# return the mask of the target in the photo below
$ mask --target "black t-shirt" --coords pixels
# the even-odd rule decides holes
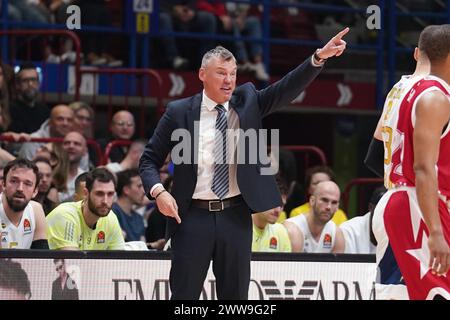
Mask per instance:
[[[33,107],[26,105],[23,101],[15,99],[11,103],[10,107],[11,119],[11,124],[7,131],[11,131],[20,133],[24,132],[27,133],[31,133],[37,131],[40,127],[44,121],[50,117],[50,110],[47,105],[37,101]]]

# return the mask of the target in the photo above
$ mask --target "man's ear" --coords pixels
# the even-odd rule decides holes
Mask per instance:
[[[84,197],[86,200],[89,194],[89,190],[85,187],[83,187],[83,191]]]
[[[200,80],[203,82],[205,77],[205,70],[204,68],[200,68],[199,71],[198,75]]]
[[[38,193],[38,189],[39,191],[38,186],[39,185],[37,185],[34,190],[33,193],[32,198],[34,198]]]
[[[128,196],[130,193],[130,185],[125,185],[122,190],[122,195],[124,195]]]

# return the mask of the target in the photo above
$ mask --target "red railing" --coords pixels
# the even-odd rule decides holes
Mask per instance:
[[[32,142],[39,143],[62,143],[64,140],[64,138],[58,137],[47,138],[43,138],[31,137],[29,141],[23,138],[16,140],[11,136],[7,135],[0,135],[0,141],[10,142],[17,143],[34,143]],[[92,139],[88,139],[87,142],[88,145],[92,146],[94,150],[97,155],[97,161],[96,166],[102,165],[104,161],[103,160],[103,154],[100,146],[96,141]]]
[[[78,101],[80,96],[79,93],[79,89],[81,81],[81,76],[79,72],[81,64],[81,45],[80,40],[76,33],[72,31],[67,30],[51,29],[41,29],[37,30],[29,29],[14,29],[10,30],[0,30],[0,36],[8,35],[15,36],[57,36],[57,35],[69,37],[73,42],[74,48],[76,54],[75,67],[75,101]],[[59,96],[59,100],[61,100],[62,91],[58,91]],[[43,85],[45,86],[46,77],[44,77],[44,81]],[[29,56],[31,56],[31,50],[29,47],[29,52]],[[45,102],[45,91],[44,94],[43,92]],[[58,82],[63,84],[63,81]],[[46,64],[44,63],[44,69]],[[62,67],[59,69],[62,70]]]
[[[43,29],[35,30],[23,29],[21,30],[0,30],[0,35],[21,36],[64,36],[68,37],[73,41],[76,58],[74,66],[75,80],[74,97],[73,101],[80,101],[80,89],[81,79],[83,74],[107,75],[109,77],[108,82],[108,119],[111,119],[113,106],[112,95],[112,84],[114,75],[119,75],[140,77],[141,83],[147,85],[147,89],[141,88],[135,92],[141,91],[141,99],[138,123],[139,127],[138,132],[142,138],[145,134],[146,115],[145,100],[146,97],[155,97],[157,105],[156,113],[158,120],[164,111],[162,91],[162,79],[157,71],[150,69],[116,68],[94,68],[96,67],[81,68],[81,45],[79,37],[73,32],[68,30],[50,29]],[[64,74],[63,71],[63,63],[58,67],[57,82],[57,92],[58,102],[62,102],[62,95],[64,90],[61,86],[64,82],[62,78]],[[129,109],[129,97],[125,95],[125,109]],[[42,85],[45,89],[47,86],[48,77],[44,76]],[[43,73],[46,74],[46,61],[43,64]],[[42,94],[44,102],[46,99],[46,89]],[[31,57],[31,48],[28,48],[30,52],[28,59]],[[93,95],[93,100],[95,104],[96,95]],[[147,96],[143,95],[147,90]],[[127,90],[127,85],[123,87]]]
[[[371,185],[372,186],[378,184],[383,185],[383,178],[355,178],[348,182],[345,187],[344,191],[342,195],[343,199],[343,210],[348,214],[349,205],[350,193],[355,186],[359,187],[363,187]],[[362,188],[358,188],[358,211],[356,215],[360,214],[367,211],[367,200],[366,202]]]
[[[283,146],[280,146],[294,152],[299,152],[304,153],[304,164],[305,168],[309,167],[309,165],[310,157],[309,159],[310,154],[315,154],[319,160],[321,165],[326,165],[327,163],[326,157],[323,151],[319,148],[315,146],[305,145],[297,145],[299,146],[291,145],[287,145]]]
[[[106,165],[108,161],[111,150],[116,147],[123,146],[129,146],[131,145],[133,141],[127,140],[113,140],[106,145],[103,158],[103,164]]]
[[[163,106],[162,87],[162,78],[155,70],[149,69],[118,68],[102,68],[98,69],[90,68],[81,68],[79,71],[81,75],[85,74],[108,75],[108,89],[109,93],[108,98],[108,120],[112,119],[113,107],[112,96],[111,92],[112,88],[113,76],[118,75],[130,76],[132,75],[140,77],[143,84],[146,82],[145,76],[148,76],[147,85],[148,83],[148,89],[147,93],[150,94],[150,92],[156,96],[157,104],[157,114],[158,120],[164,110]],[[144,90],[142,90],[139,120],[139,133],[140,137],[145,137],[146,112]],[[125,101],[124,108],[129,109],[129,96],[125,95],[124,99]],[[156,87],[152,92],[150,79],[154,79]],[[96,102],[96,96],[94,93],[92,103],[94,106]],[[94,92],[97,90],[94,87]]]

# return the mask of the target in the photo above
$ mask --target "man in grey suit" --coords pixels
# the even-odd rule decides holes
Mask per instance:
[[[166,237],[171,239],[172,253],[172,264],[170,274],[170,286],[173,299],[199,299],[211,260],[213,264],[218,299],[247,299],[250,279],[250,270],[252,231],[251,213],[265,211],[281,205],[281,198],[273,175],[264,174],[263,159],[255,156],[266,152],[266,140],[261,138],[262,118],[288,104],[298,96],[319,74],[326,59],[341,55],[347,45],[342,38],[350,29],[345,28],[299,66],[275,83],[262,90],[258,90],[249,82],[236,88],[236,61],[231,52],[222,47],[216,47],[205,54],[199,72],[199,77],[204,86],[203,92],[187,98],[170,102],[153,135],[146,146],[140,161],[140,173],[147,196],[155,199],[160,212],[168,217]],[[175,164],[172,193],[165,191],[159,179],[159,170],[170,151]],[[227,148],[230,142],[227,133],[231,130],[243,132],[245,136],[239,135],[236,148]],[[261,143],[256,144],[246,138],[248,132],[253,132]]]

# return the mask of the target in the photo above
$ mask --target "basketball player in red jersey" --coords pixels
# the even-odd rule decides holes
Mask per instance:
[[[407,293],[410,299],[450,299],[450,246],[450,214],[446,204],[450,194],[450,24],[437,26],[430,26],[424,29],[419,40],[419,50],[428,57],[430,64],[430,75],[416,78],[414,83],[390,92],[380,123],[380,131],[384,146],[385,182],[389,190],[376,206],[373,224],[373,230],[378,242],[377,253],[377,262],[380,272],[377,282],[386,285],[392,283],[393,274],[400,269],[401,274],[397,272],[398,280],[406,285]]]

